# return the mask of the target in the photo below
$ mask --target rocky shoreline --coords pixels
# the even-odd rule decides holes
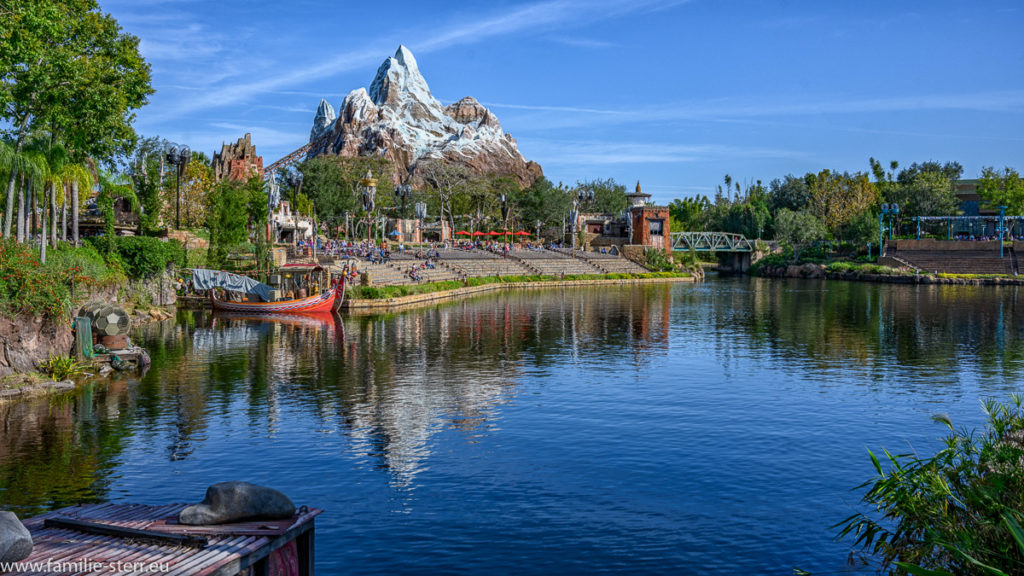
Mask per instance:
[[[943,277],[926,274],[885,274],[859,273],[854,271],[834,272],[828,271],[825,265],[808,263],[803,265],[771,266],[762,267],[758,272],[758,276],[769,278],[793,278],[818,279],[896,284],[954,285],[965,286],[1019,286],[1024,285],[1024,278],[1000,277],[965,278],[949,277]]]

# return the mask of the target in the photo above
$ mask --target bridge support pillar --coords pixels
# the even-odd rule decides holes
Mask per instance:
[[[741,274],[748,272],[752,262],[751,252],[731,252],[729,253],[719,253],[720,271]]]

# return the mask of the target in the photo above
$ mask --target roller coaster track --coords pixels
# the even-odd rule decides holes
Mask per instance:
[[[264,168],[264,180],[269,179],[279,168],[292,166],[303,159],[309,151],[312,143],[310,143],[288,154],[282,158],[270,164]]]

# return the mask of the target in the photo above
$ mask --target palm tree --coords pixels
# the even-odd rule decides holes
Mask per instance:
[[[38,181],[39,173],[38,159],[34,154],[15,146],[4,140],[0,140],[0,173],[8,175],[8,183],[4,214],[3,231],[3,237],[10,238],[15,214],[15,199],[20,198],[19,208],[22,216],[24,212],[24,198],[25,186],[30,184],[34,181]],[[22,224],[20,237],[24,235],[23,220],[19,219]]]
[[[87,190],[91,189],[93,185],[93,179],[90,171],[80,164],[72,163],[65,160],[60,167],[57,176],[54,180],[54,197],[51,201],[54,213],[53,218],[53,244],[56,245],[57,204],[61,205],[61,232],[60,239],[67,242],[67,229],[69,204],[72,204],[73,224],[77,241],[77,226],[79,205],[77,196],[79,188]]]
[[[21,159],[19,167],[19,176],[21,183],[18,192],[17,237],[18,242],[25,242],[30,239],[32,234],[30,212],[31,195],[42,187],[47,173],[48,167],[45,155],[37,149],[25,148],[20,155]]]

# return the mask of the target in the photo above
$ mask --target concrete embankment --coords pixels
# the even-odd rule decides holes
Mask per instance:
[[[394,298],[368,299],[347,299],[341,308],[348,314],[372,314],[399,311],[451,301],[504,290],[601,286],[615,286],[668,283],[691,283],[696,280],[692,277],[679,277],[673,278],[605,279],[566,281],[495,283]]]

